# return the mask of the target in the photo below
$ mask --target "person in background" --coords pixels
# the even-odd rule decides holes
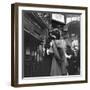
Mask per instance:
[[[67,52],[66,50],[67,54],[68,55],[72,55],[70,56],[72,57],[68,58],[68,62],[69,64],[67,68],[68,68],[68,74],[71,75],[79,75],[80,73],[80,55],[79,42],[77,36],[73,34],[71,40],[72,38],[71,46],[67,46]]]

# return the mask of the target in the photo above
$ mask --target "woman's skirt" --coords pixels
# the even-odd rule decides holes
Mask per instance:
[[[66,58],[63,62],[59,63],[57,61],[55,57],[53,57],[52,62],[50,75],[53,76],[63,75],[67,75],[67,64],[68,66],[67,62]]]

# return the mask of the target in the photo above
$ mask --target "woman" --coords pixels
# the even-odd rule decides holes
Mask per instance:
[[[52,60],[51,71],[50,75],[52,76],[61,75],[66,75],[67,74],[66,65],[67,67],[67,62],[65,56],[65,49],[66,45],[65,40],[61,39],[60,38],[60,33],[58,29],[57,28],[55,29],[51,32],[51,37],[55,38],[50,42],[52,43],[50,43],[54,54]]]

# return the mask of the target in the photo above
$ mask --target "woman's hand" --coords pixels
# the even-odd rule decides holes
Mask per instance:
[[[66,58],[70,58],[69,59],[73,56],[72,55],[68,55],[65,53]]]

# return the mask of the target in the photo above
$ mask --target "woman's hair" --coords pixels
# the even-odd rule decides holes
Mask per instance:
[[[53,29],[50,33],[49,31],[49,37],[53,39],[60,39],[60,33],[58,29],[59,28],[57,28]]]
[[[48,36],[50,37],[47,38],[45,48],[50,48],[50,42],[53,40],[61,38],[60,37],[60,33],[58,29],[59,28],[56,28],[54,29],[48,33]]]

